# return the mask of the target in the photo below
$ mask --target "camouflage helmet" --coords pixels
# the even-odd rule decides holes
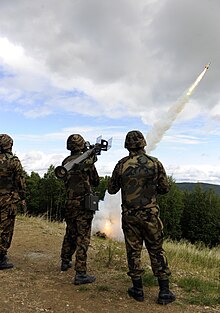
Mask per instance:
[[[67,150],[74,151],[80,151],[84,149],[85,145],[85,141],[83,137],[81,135],[77,134],[73,134],[69,136],[67,140]]]
[[[5,134],[0,134],[0,148],[4,149],[2,150],[7,150],[12,148],[13,144],[13,140],[9,135]]]
[[[126,136],[125,141],[124,147],[128,149],[128,150],[131,149],[144,148],[147,144],[145,139],[143,135],[140,131],[136,130],[132,130],[134,131],[129,131]]]

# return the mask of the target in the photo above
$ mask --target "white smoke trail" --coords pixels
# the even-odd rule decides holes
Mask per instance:
[[[157,145],[161,140],[165,133],[172,125],[172,124],[175,120],[179,114],[184,108],[190,97],[197,86],[204,76],[207,70],[209,65],[207,65],[203,71],[198,77],[195,81],[190,87],[177,102],[177,103],[170,108],[167,113],[164,117],[163,120],[160,120],[154,124],[154,125],[146,137],[148,145],[147,146],[147,153],[149,153],[156,148]]]

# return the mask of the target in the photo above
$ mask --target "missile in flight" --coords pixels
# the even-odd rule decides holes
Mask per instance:
[[[204,68],[208,69],[209,67],[211,62],[210,62],[204,66],[206,67]]]

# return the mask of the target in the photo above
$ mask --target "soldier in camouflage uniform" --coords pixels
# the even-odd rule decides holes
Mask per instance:
[[[144,271],[141,266],[141,253],[144,242],[149,254],[152,270],[154,274],[158,279],[160,289],[158,297],[158,303],[162,304],[166,304],[175,300],[175,296],[169,289],[169,275],[171,274],[165,253],[162,247],[163,243],[163,226],[159,216],[159,208],[157,204],[157,194],[166,194],[169,190],[169,185],[165,171],[160,161],[153,157],[146,154],[144,148],[146,144],[145,138],[140,131],[135,130],[130,132],[126,135],[125,146],[129,152],[129,156],[125,157],[119,161],[115,167],[108,185],[108,192],[115,195],[121,188],[122,200],[122,227],[125,239],[128,264],[129,269],[128,274],[131,278],[133,283],[132,287],[128,289],[128,295],[139,301],[144,301],[144,297],[142,281],[142,275]]]
[[[26,189],[25,181],[23,175],[23,170],[20,162],[18,158],[12,154],[12,150],[13,142],[12,138],[6,134],[0,134],[0,270],[12,268],[13,264],[8,262],[7,252],[11,244],[13,234],[18,202],[22,199],[22,204],[25,205],[25,187]]]
[[[94,214],[92,210],[85,209],[85,195],[91,193],[93,187],[99,186],[99,177],[94,164],[96,156],[95,156],[90,159],[85,160],[83,164],[76,164],[67,174],[64,180],[66,191],[65,217],[66,225],[66,233],[63,242],[61,252],[61,257],[62,261],[61,266],[61,271],[67,271],[72,266],[72,262],[71,262],[73,254],[75,253],[75,269],[76,273],[74,281],[75,285],[91,283],[95,281],[95,276],[86,275],[87,269],[87,251],[90,243],[91,227]],[[68,162],[79,157],[85,148],[85,141],[81,135],[77,134],[69,135],[67,142],[67,149],[71,151],[71,155],[64,159],[62,165],[64,165]]]

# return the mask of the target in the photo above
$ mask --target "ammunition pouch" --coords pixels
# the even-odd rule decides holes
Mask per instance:
[[[88,210],[92,211],[94,212],[98,210],[98,206],[99,198],[97,194],[94,194],[90,193],[85,195],[85,209]]]
[[[0,177],[0,190],[1,190],[9,192],[13,190],[13,182],[12,177]],[[1,171],[0,174],[1,176]]]

